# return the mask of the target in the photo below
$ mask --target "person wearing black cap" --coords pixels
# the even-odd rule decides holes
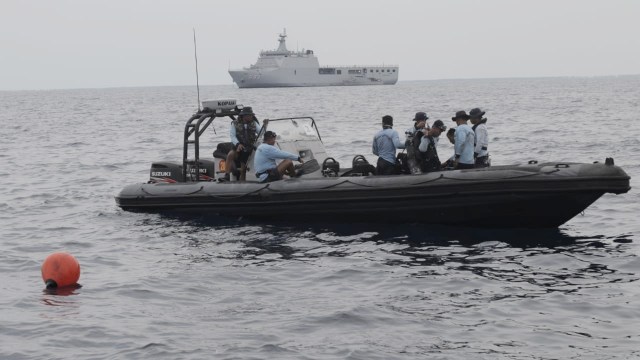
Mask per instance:
[[[425,112],[420,111],[415,114],[415,115],[413,120],[414,124],[411,128],[407,129],[405,133],[406,137],[407,140],[411,138],[415,135],[417,131],[424,129],[426,126],[426,122],[429,118]]]
[[[486,125],[487,119],[482,116],[486,113],[479,108],[473,108],[469,114],[471,123],[473,124],[472,128],[475,134],[476,139],[474,151],[475,163],[475,167],[487,167],[491,164],[489,162],[488,145],[489,140],[488,137],[488,131]]]
[[[420,153],[420,167],[422,172],[436,171],[441,169],[441,164],[437,152],[436,147],[439,137],[444,130],[445,132],[447,128],[441,120],[436,120],[433,125],[428,130],[423,128],[422,133],[423,135],[420,141],[420,144],[418,149]]]
[[[400,142],[398,132],[392,129],[393,125],[393,119],[389,114],[382,117],[382,123],[383,129],[376,133],[373,140],[372,151],[378,158],[376,169],[377,175],[390,175],[396,173],[396,149],[404,149],[406,145]]]
[[[455,142],[454,146],[455,152],[455,159],[454,163],[456,169],[469,169],[474,167],[474,157],[473,157],[475,141],[475,135],[471,127],[467,123],[470,117],[465,111],[458,111],[452,119],[452,120],[456,122],[457,126],[455,133]]]
[[[250,106],[241,109],[238,115],[238,119],[233,120],[230,127],[230,139],[235,148],[227,154],[224,180],[230,180],[230,172],[234,174],[238,180],[245,180],[246,170],[246,163],[253,151],[255,142],[261,129],[261,127]]]
[[[414,126],[405,132],[406,138],[405,142],[406,154],[406,167],[405,171],[412,174],[417,174],[421,173],[420,164],[422,160],[419,147],[423,134],[422,132],[425,127],[428,129],[427,122],[428,117],[426,113],[420,111],[415,114],[413,121],[414,121]]]
[[[263,142],[256,150],[254,161],[256,176],[260,182],[270,182],[283,179],[283,175],[287,175],[291,177],[299,177],[302,173],[296,173],[293,163],[293,159],[303,164],[301,157],[295,154],[284,151],[275,146],[277,134],[272,131],[266,131],[264,135]],[[284,159],[278,165],[275,161],[280,159]]]

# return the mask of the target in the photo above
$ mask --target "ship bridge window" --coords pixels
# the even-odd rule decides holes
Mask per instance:
[[[334,68],[319,68],[319,74],[334,74],[336,73],[336,69]]]
[[[351,74],[361,74],[361,70],[359,69],[354,69],[352,70],[348,70],[348,73]]]
[[[341,70],[337,70],[337,74],[340,75],[341,75]]]
[[[393,69],[393,72],[396,72],[396,69]]]

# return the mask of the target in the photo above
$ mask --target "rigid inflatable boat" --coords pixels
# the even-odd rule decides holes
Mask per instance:
[[[277,133],[277,146],[283,150],[298,154],[308,164],[318,163],[318,167],[309,166],[301,177],[266,183],[258,182],[252,169],[253,157],[249,159],[246,181],[218,181],[224,173],[227,144],[219,144],[211,158],[200,158],[200,136],[215,119],[227,117],[235,120],[242,108],[232,100],[202,102],[205,107],[192,116],[185,125],[183,163],[157,162],[152,164],[149,182],[126,186],[116,197],[117,204],[124,210],[152,212],[175,211],[190,213],[260,219],[311,222],[424,223],[492,227],[557,227],[583,211],[605,193],[628,193],[630,177],[608,157],[603,163],[529,162],[524,164],[463,170],[449,170],[417,174],[376,176],[374,167],[362,156],[355,156],[350,168],[341,168],[338,162],[328,156],[314,120],[309,117],[271,119],[263,125],[255,147],[261,142],[262,134],[268,129]]]

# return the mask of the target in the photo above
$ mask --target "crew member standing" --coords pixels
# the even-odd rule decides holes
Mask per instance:
[[[455,152],[455,169],[467,169],[474,168],[474,156],[475,136],[473,130],[467,123],[470,117],[465,111],[458,111],[452,119],[457,125],[455,132],[455,142],[454,146]]]
[[[436,120],[433,125],[427,130],[423,129],[422,133],[424,134],[421,139],[419,147],[420,157],[421,159],[420,166],[422,173],[433,171],[437,171],[441,169],[441,164],[438,156],[436,147],[439,137],[444,130],[445,132],[447,128],[441,120]]]
[[[412,139],[416,132],[421,130],[425,128],[426,126],[426,122],[429,118],[425,112],[420,111],[415,114],[413,121],[414,121],[414,125],[410,128],[406,130],[405,134],[406,136],[406,140]],[[418,146],[417,144],[416,147]]]
[[[488,145],[489,140],[488,137],[488,131],[486,125],[487,119],[482,116],[486,113],[479,108],[473,108],[469,114],[471,123],[473,124],[472,128],[475,134],[476,139],[474,152],[475,162],[475,167],[481,168],[490,166],[489,160]]]
[[[422,160],[420,152],[418,149],[421,141],[422,133],[423,129],[425,129],[428,118],[427,113],[420,111],[415,114],[413,121],[414,121],[414,126],[408,129],[405,133],[406,137],[405,144],[406,152],[405,163],[406,169],[403,170],[412,174],[420,174],[420,163]]]
[[[398,132],[392,129],[393,125],[393,118],[386,114],[382,119],[382,123],[383,129],[376,133],[373,140],[372,149],[374,155],[379,156],[376,168],[377,175],[389,175],[397,173],[395,169],[396,160],[396,149],[404,149],[405,145],[400,142]]]

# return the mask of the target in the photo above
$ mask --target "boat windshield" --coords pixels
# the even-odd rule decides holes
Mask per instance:
[[[319,133],[314,120],[310,117],[304,117],[300,118],[296,118],[270,119],[267,126],[267,130],[277,133],[278,141],[290,141],[313,140],[321,140]],[[263,129],[259,137],[261,137],[265,130]]]

